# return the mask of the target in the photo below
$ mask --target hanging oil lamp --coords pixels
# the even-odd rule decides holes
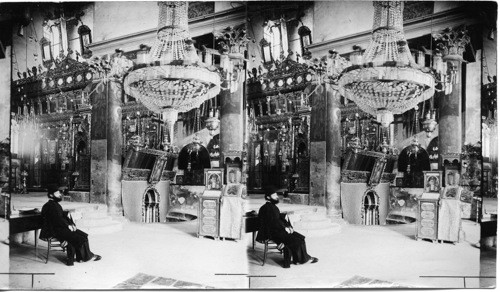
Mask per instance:
[[[385,154],[387,154],[389,151],[390,145],[388,144],[386,136],[384,135],[382,144],[380,145],[381,149],[381,152]]]
[[[426,135],[429,139],[432,135],[432,134],[436,128],[437,124],[436,118],[436,114],[434,110],[433,110],[426,112],[425,118],[422,122],[423,127],[426,133]]]
[[[205,122],[205,126],[208,130],[211,137],[215,136],[216,133],[219,128],[220,122],[219,118],[218,117],[219,113],[218,110],[214,112],[214,111],[212,108],[209,112],[209,117]]]

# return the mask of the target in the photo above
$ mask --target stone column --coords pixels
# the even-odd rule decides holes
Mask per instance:
[[[341,114],[339,106],[340,106],[340,93],[327,84],[326,88],[327,118],[325,128],[326,126],[326,196],[325,203],[327,211],[327,216],[337,219],[342,219],[341,199],[341,186],[340,182],[341,178],[341,158],[342,154],[341,149]]]
[[[462,62],[461,60],[453,59],[447,59],[448,69],[448,74],[456,75],[451,83],[452,88],[450,93],[443,96],[439,103],[439,152],[441,159],[441,165],[443,165],[445,159],[449,159],[453,160],[455,156],[457,160],[462,147],[462,118],[461,114],[462,96],[461,71]]]
[[[111,80],[107,82],[106,90],[107,88],[107,190],[106,204],[108,208],[108,214],[112,215],[121,216],[123,215],[122,199],[121,194],[122,189],[121,185],[122,165],[122,114],[121,103],[123,90],[121,82],[117,80]]]
[[[106,203],[109,215],[123,216],[121,185],[122,139],[122,117],[121,106],[123,90],[122,86],[123,82],[123,77],[133,64],[120,51],[111,56],[109,65],[102,65],[105,63],[97,61],[94,65],[100,68],[99,73],[100,80],[96,81],[96,90],[93,90],[92,103],[92,125],[91,136],[92,140],[91,157],[91,186],[90,203]]]
[[[244,74],[242,71],[238,72],[230,69],[241,60],[235,59],[230,59],[228,55],[222,55],[221,63],[226,63],[228,66],[224,73],[225,77],[221,85],[222,89],[220,95],[221,99],[220,126],[220,147],[224,164],[227,157],[232,160],[236,157],[241,157],[243,149],[244,138],[243,133],[243,118],[244,114],[243,109],[243,78],[237,78],[236,74]]]
[[[440,44],[443,50],[443,61],[446,63],[448,79],[444,86],[445,94],[440,100],[439,105],[439,144],[440,164],[442,168],[445,163],[455,163],[460,161],[460,155],[462,148],[462,90],[462,72],[463,52],[468,41],[468,37],[465,28],[461,27],[453,30],[446,30],[439,34],[435,35],[437,42],[444,41]]]
[[[476,52],[476,62],[468,63],[466,66],[467,73],[466,78],[466,84],[465,101],[466,105],[465,109],[464,130],[464,135],[463,139],[464,143],[475,144],[479,141],[481,141],[481,85],[481,51]]]
[[[108,106],[106,98],[106,87],[98,86],[99,80],[92,85],[91,90],[92,93],[90,97],[92,106],[91,117],[91,143],[90,147],[91,151],[91,166],[90,171],[91,179],[90,186],[89,203],[106,204],[107,174],[107,141],[106,137],[107,133],[107,108]]]
[[[325,206],[326,181],[326,138],[325,121],[327,120],[326,109],[326,91],[324,85],[319,85],[311,96],[311,112],[310,135],[310,180],[309,201],[309,205],[314,205]],[[310,94],[311,90],[314,90],[316,85],[312,85],[307,89],[305,90],[306,94]]]

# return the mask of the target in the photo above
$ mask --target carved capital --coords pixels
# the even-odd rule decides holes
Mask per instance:
[[[247,48],[247,45],[250,40],[247,36],[245,25],[241,25],[236,27],[228,27],[219,32],[215,32],[215,36],[218,41],[219,46],[219,50],[221,54],[229,54],[231,58],[243,58],[244,53]]]
[[[440,33],[433,34],[433,38],[437,41],[437,49],[442,52],[444,60],[450,60],[463,61],[463,53],[465,50],[466,45],[470,43],[470,38],[468,34],[467,30],[465,26],[460,26],[456,28],[447,28]]]

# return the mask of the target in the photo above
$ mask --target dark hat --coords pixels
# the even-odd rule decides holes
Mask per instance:
[[[268,186],[264,188],[265,196],[266,199],[268,199],[272,194],[277,192],[279,190],[275,187],[273,186]]]
[[[48,192],[47,196],[49,197],[53,194],[59,190],[58,186],[53,184],[49,185],[48,184],[47,190],[48,188]]]

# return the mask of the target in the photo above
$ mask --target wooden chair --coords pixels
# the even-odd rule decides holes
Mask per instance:
[[[271,240],[271,239],[267,239],[264,241],[259,243],[263,243],[264,245],[264,250],[263,261],[262,266],[264,266],[266,262],[267,257],[267,253],[268,253],[270,249],[275,249],[279,251],[282,255],[282,250],[279,250],[278,248],[278,244]]]
[[[46,259],[45,263],[47,264],[49,259],[50,254],[50,250],[53,248],[60,247],[64,253],[66,250],[66,248],[65,247],[61,247],[61,243],[55,238],[53,237],[49,237],[47,238],[39,238],[42,240],[47,242],[47,250]]]
[[[61,246],[61,242],[56,239],[51,228],[49,228],[45,218],[43,218],[43,225],[40,234],[39,239],[43,241],[47,242],[47,252],[46,259],[45,263],[47,264],[49,259],[51,249],[56,247],[60,247],[64,253],[66,250],[65,246]]]

